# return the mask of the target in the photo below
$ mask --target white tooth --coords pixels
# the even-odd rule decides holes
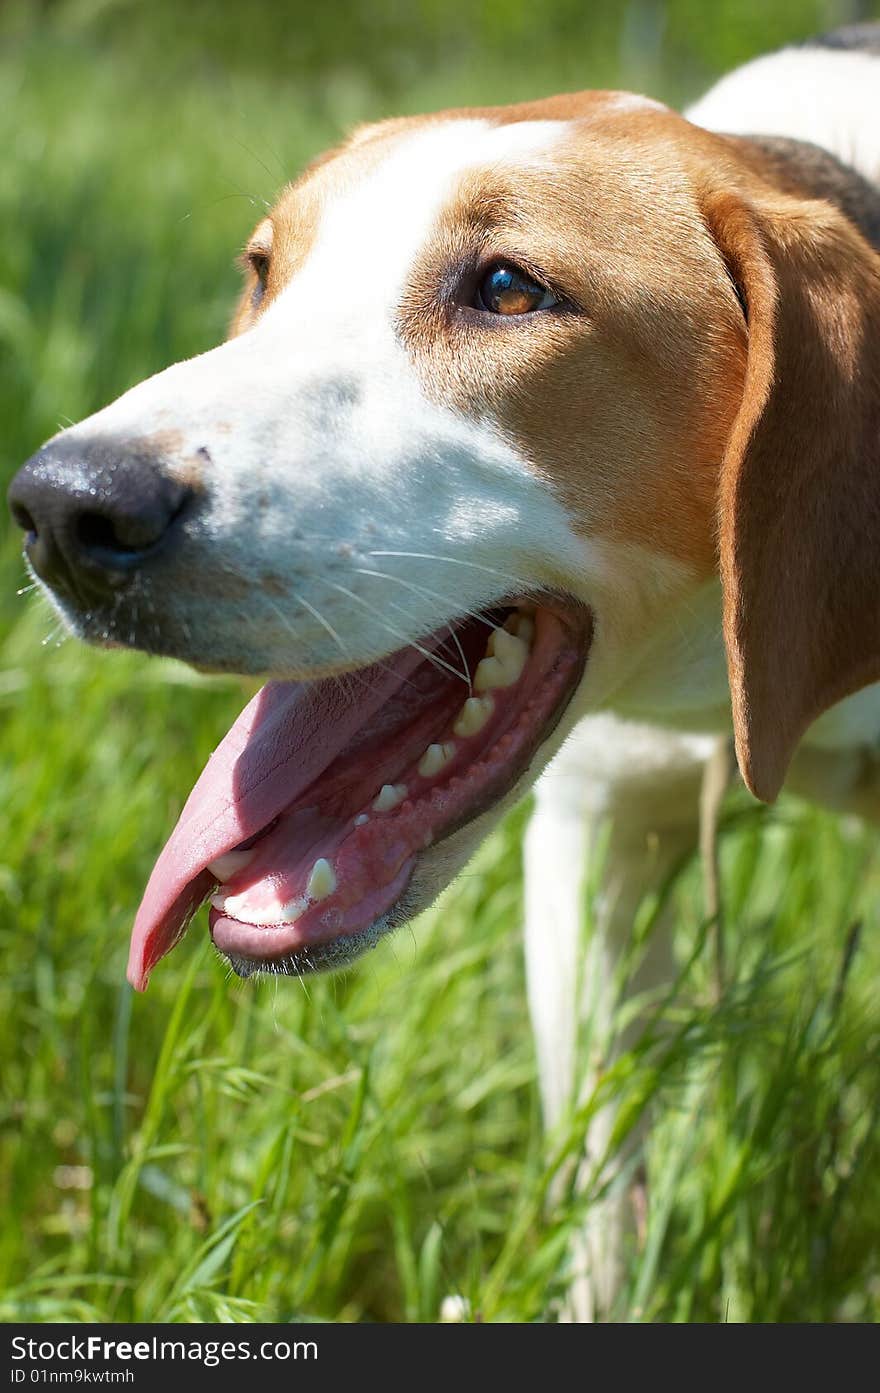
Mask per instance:
[[[479,663],[474,674],[473,685],[476,691],[483,692],[510,685],[509,675],[498,658],[492,656],[482,659]]]
[[[308,907],[307,901],[302,898],[298,898],[290,901],[283,906],[281,910],[279,919],[271,919],[267,918],[265,922],[274,923],[295,922]]]
[[[485,692],[514,685],[521,674],[525,659],[517,666],[492,656],[483,659],[478,665],[474,674],[473,685],[476,692]]]
[[[426,749],[417,766],[417,771],[422,777],[431,778],[441,770],[444,762],[442,749],[439,744],[431,744]]]
[[[357,827],[364,825],[369,821],[369,816],[363,812],[354,819],[354,826]]]
[[[261,909],[248,908],[246,895],[230,896],[219,893],[211,897],[210,903],[217,909],[230,915],[241,922],[259,927],[276,925],[296,921],[308,906],[307,901],[301,898],[292,900],[284,905],[275,904]]]
[[[454,734],[464,737],[468,737],[476,734],[483,728],[493,714],[494,704],[491,696],[467,698],[453,727]]]
[[[515,634],[509,632],[505,629],[495,628],[486,647],[490,655],[497,657],[501,663],[512,671],[516,670],[518,676],[524,665],[528,655],[528,648],[526,643]]]
[[[456,748],[452,742],[442,744],[432,744],[428,746],[417,767],[418,773],[426,778],[434,777],[454,756]]]
[[[474,687],[476,691],[484,691],[511,686],[519,679],[528,657],[528,646],[522,639],[504,629],[494,629],[487,645],[488,656],[479,662],[474,675]]]
[[[337,884],[336,875],[329,861],[324,858],[318,858],[313,867],[306,888],[307,895],[314,901],[320,901],[326,898],[335,891]]]
[[[221,884],[230,880],[254,858],[255,849],[239,851],[231,851],[215,859],[207,868]]]
[[[406,785],[396,785],[384,784],[372,805],[375,811],[381,812],[390,811],[405,799],[408,791]]]

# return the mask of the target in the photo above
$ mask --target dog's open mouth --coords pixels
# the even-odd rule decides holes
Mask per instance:
[[[460,621],[368,668],[307,683],[273,682],[264,687],[242,713],[207,765],[151,875],[133,930],[129,971],[131,985],[143,991],[152,967],[177,943],[198,905],[210,898],[212,938],[242,976],[257,970],[301,972],[343,961],[374,942],[406,889],[419,855],[488,809],[514,787],[560,718],[582,675],[592,636],[590,614],[568,603],[503,603],[483,615]]]

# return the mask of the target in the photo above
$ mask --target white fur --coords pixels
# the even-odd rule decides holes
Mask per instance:
[[[609,108],[619,111],[662,111],[666,109],[662,103],[652,98],[639,94],[623,92],[613,94],[608,104]]]
[[[684,113],[694,123],[720,133],[773,135],[808,141],[824,148],[874,182],[880,182],[880,60],[876,55],[850,50],[805,47],[787,49],[759,58],[726,76]]]

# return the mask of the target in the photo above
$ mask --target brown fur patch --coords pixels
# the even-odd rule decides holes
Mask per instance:
[[[818,715],[851,693],[880,678],[880,362],[880,256],[831,204],[766,194],[747,205],[726,191],[706,199],[706,217],[746,293],[750,311],[750,350],[742,406],[728,444],[720,479],[721,567],[724,590],[724,621],[739,763],[748,786],[762,799],[775,798],[801,735]]]

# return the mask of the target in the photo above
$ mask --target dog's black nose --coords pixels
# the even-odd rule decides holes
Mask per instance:
[[[75,435],[68,439],[63,436],[38,451],[14,476],[8,495],[12,516],[25,533],[25,550],[35,571],[49,585],[79,600],[101,599],[168,546],[173,524],[192,496],[192,490],[163,473],[163,457],[150,442],[104,437],[78,442]]]

